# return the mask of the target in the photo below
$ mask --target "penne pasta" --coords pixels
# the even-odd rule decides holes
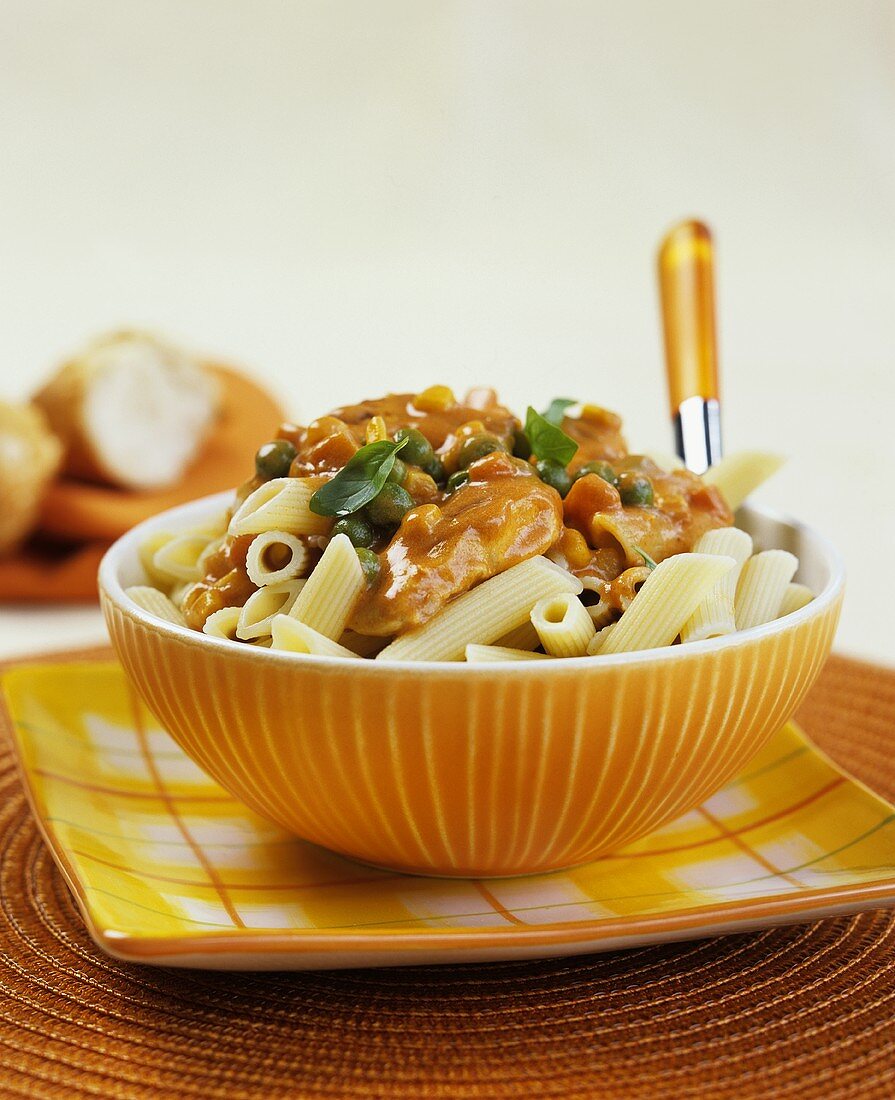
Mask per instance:
[[[171,599],[156,588],[149,586],[133,586],[125,589],[125,594],[142,609],[162,619],[177,625],[186,626],[186,621],[179,609]]]
[[[296,619],[288,615],[283,614],[275,617],[272,624],[271,636],[273,649],[312,655],[334,656],[356,658],[355,653]]]
[[[726,556],[691,553],[685,553],[665,559],[657,565],[615,627],[600,645],[599,654],[618,653],[643,650],[671,644],[701,601],[723,575],[736,567],[735,559]]]
[[[162,578],[170,585],[179,582],[194,582],[200,580],[203,573],[198,561],[210,540],[206,534],[177,535],[164,542],[152,557],[152,566],[154,573]]]
[[[310,556],[306,546],[295,536],[287,532],[279,530],[270,530],[258,534],[249,546],[246,556],[246,571],[250,580],[259,588],[295,578],[306,572],[309,564]]]
[[[735,616],[738,630],[748,629],[778,618],[786,590],[798,566],[798,559],[789,552],[781,550],[768,550],[755,555],[745,563],[738,583],[735,600]]]
[[[590,641],[597,632],[593,622],[577,596],[567,593],[557,595],[541,598],[529,614],[545,652],[558,658],[584,656]]]
[[[702,640],[726,635],[736,631],[734,602],[737,584],[742,566],[752,553],[752,539],[747,533],[736,528],[729,527],[712,530],[701,537],[693,547],[693,552],[720,555],[731,557],[737,562],[737,566],[721,578],[682,627],[680,634],[682,642]]]
[[[595,604],[589,605],[585,608],[598,632],[604,627],[611,624],[615,619],[617,615],[617,611],[610,605],[606,603],[601,599]]]
[[[802,608],[815,599],[813,591],[804,584],[794,583],[789,583],[786,589],[778,613],[778,617],[782,617]]]
[[[340,534],[331,539],[289,613],[295,618],[334,641],[340,638],[366,585],[366,580],[355,549],[345,534]]]
[[[471,644],[466,646],[465,653],[465,658],[468,663],[500,663],[549,659],[549,655],[528,650],[496,645],[479,645]]]
[[[302,478],[282,477],[266,482],[253,491],[239,507],[230,521],[228,533],[232,535],[258,534],[270,530],[284,531],[296,535],[326,535],[332,526],[332,519],[316,514],[310,510],[309,502],[314,493],[324,482],[318,478]]]
[[[495,644],[499,647],[531,651],[536,649],[541,645],[536,629],[528,616],[522,624],[496,640]]]
[[[732,453],[707,470],[703,477],[704,482],[714,486],[720,490],[730,508],[735,511],[756,488],[773,475],[786,462],[783,457],[769,452],[751,451],[742,451]]]
[[[236,631],[236,635],[241,641],[267,636],[271,631],[271,622],[276,615],[288,612],[294,604],[305,582],[300,580],[289,580],[261,588],[252,594],[240,610]]]
[[[225,638],[234,641],[238,640],[237,630],[242,609],[238,607],[225,607],[211,614],[206,620],[203,626],[203,632],[210,636]]]
[[[426,624],[397,638],[377,656],[377,660],[389,659],[415,661],[435,660],[458,661],[463,659],[467,644],[490,644],[522,625],[539,599],[567,592],[577,595],[583,589],[579,580],[544,557],[538,556],[522,562],[483,582],[457,598]]]
[[[155,569],[153,562],[156,553],[168,542],[177,537],[173,532],[157,532],[147,537],[140,546],[138,553],[147,580],[157,587],[169,587],[171,581]]]
[[[607,625],[600,629],[591,640],[586,651],[588,655],[598,655],[609,636],[615,629],[618,624],[614,622]]]

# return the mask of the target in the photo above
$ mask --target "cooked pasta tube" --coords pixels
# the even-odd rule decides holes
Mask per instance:
[[[310,627],[306,624],[288,615],[278,615],[273,619],[271,635],[273,649],[305,654],[357,658],[355,653]]]
[[[727,556],[734,558],[738,565],[722,577],[702,601],[681,629],[681,642],[695,641],[724,636],[737,631],[734,604],[737,584],[742,566],[752,553],[752,539],[746,532],[732,527],[710,530],[698,540],[693,548],[694,552]]]
[[[330,518],[318,515],[311,511],[309,505],[310,499],[323,482],[318,478],[302,478],[282,477],[264,483],[252,492],[239,507],[230,520],[228,533],[232,535],[257,534],[270,530],[284,531],[296,535],[326,535],[333,524]]]
[[[617,622],[613,622],[605,626],[597,632],[588,644],[587,655],[598,655],[606,641],[617,626]]]
[[[204,534],[185,534],[175,536],[164,542],[152,557],[153,572],[169,584],[179,582],[194,582],[201,579],[202,573],[199,561],[209,541],[208,536]]]
[[[159,587],[170,587],[172,580],[155,569],[154,562],[155,554],[167,543],[176,537],[173,532],[163,531],[148,536],[141,544],[138,550],[139,559],[148,580],[153,584]]]
[[[522,624],[496,640],[495,645],[500,647],[521,650],[535,650],[541,645],[536,629],[528,616]]]
[[[289,613],[293,617],[334,641],[341,637],[364,589],[366,582],[357,554],[347,535],[340,534],[331,539]]]
[[[259,588],[295,578],[306,572],[309,561],[309,554],[306,546],[290,533],[279,530],[270,530],[258,534],[249,546],[246,557],[246,571],[250,580]]]
[[[569,592],[577,595],[582,589],[581,582],[545,557],[537,556],[520,563],[478,585],[449,603],[441,612],[422,626],[397,638],[377,656],[377,660],[390,659],[416,661],[438,660],[457,661],[464,659],[466,644],[490,644],[522,625],[530,615],[531,608],[543,597]]]
[[[288,580],[261,588],[252,594],[240,610],[239,618],[236,634],[240,640],[249,640],[270,634],[272,620],[276,615],[288,612],[294,604],[305,582],[300,580]]]
[[[496,645],[478,645],[472,644],[465,647],[465,658],[468,663],[500,663],[550,659],[548,654],[533,652],[528,650]]]
[[[745,563],[738,583],[735,600],[735,616],[738,630],[748,629],[770,621],[778,617],[786,590],[798,566],[798,559],[789,552],[775,549],[756,554]]]
[[[757,487],[773,475],[785,462],[784,458],[773,453],[756,451],[741,451],[732,453],[710,468],[702,476],[703,481],[719,489],[732,510],[736,510]]]
[[[545,651],[552,656],[559,658],[583,656],[591,639],[596,632],[594,623],[577,597],[569,593],[562,593],[555,596],[544,597],[536,603],[531,612],[530,617]]]
[[[187,621],[172,600],[156,588],[149,586],[133,586],[125,589],[125,594],[142,609],[164,620],[178,625],[185,626]]]
[[[804,584],[796,583],[790,583],[786,588],[777,617],[782,617],[802,608],[815,599],[813,591]]]
[[[242,608],[236,607],[225,607],[209,615],[203,626],[204,633],[210,636],[225,638],[231,640],[238,640],[237,631]]]
[[[670,645],[701,601],[723,575],[736,567],[735,559],[726,556],[689,553],[683,553],[663,560],[654,569],[627,610],[600,646],[600,654],[620,653]]]
[[[617,613],[613,607],[605,602],[601,599],[596,604],[588,605],[585,609],[592,621],[596,630],[599,631],[604,627],[611,624],[615,618]]]

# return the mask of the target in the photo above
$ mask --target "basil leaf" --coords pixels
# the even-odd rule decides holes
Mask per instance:
[[[632,548],[643,558],[645,563],[651,571],[657,569],[657,563],[643,550],[636,544]]]
[[[578,403],[575,399],[559,398],[554,398],[551,402],[547,410],[542,414],[545,420],[558,427],[561,427],[565,411],[569,407]]]
[[[530,444],[532,452],[538,459],[551,459],[565,467],[578,450],[578,444],[567,435],[558,427],[536,411],[533,407],[528,406],[525,427],[525,434]]]
[[[309,502],[310,511],[323,516],[341,517],[357,511],[376,497],[385,483],[394,465],[396,454],[409,442],[407,437],[396,443],[384,439],[362,446],[341,470],[312,495]]]

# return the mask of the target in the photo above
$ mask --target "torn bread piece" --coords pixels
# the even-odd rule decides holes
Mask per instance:
[[[47,486],[58,470],[63,449],[57,438],[49,429],[43,415],[39,410],[26,405],[17,405],[0,402],[0,554],[13,551],[35,526],[40,503]]]
[[[65,447],[64,471],[72,476],[136,490],[161,488],[177,482],[202,445],[215,418],[218,405],[217,383],[195,358],[151,334],[125,330],[96,340],[66,365],[33,397]]]

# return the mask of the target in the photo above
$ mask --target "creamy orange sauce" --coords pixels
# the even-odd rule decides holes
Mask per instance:
[[[247,551],[255,535],[242,535],[228,538],[220,549],[208,558],[206,576],[190,589],[181,609],[190,627],[201,630],[210,615],[226,607],[242,607],[256,588],[247,575],[245,568]]]
[[[627,456],[614,464],[615,471],[631,470],[649,477],[654,493],[654,503],[648,507],[623,505],[618,490],[595,474],[586,475],[574,483],[564,502],[565,521],[568,527],[582,534],[592,553],[590,560],[569,562],[570,571],[582,578],[590,577],[605,582],[613,581],[625,568],[644,565],[640,549],[657,562],[675,554],[689,551],[700,536],[710,529],[732,525],[732,513],[717,490],[704,484],[698,476],[686,470],[664,471],[645,456]]]

